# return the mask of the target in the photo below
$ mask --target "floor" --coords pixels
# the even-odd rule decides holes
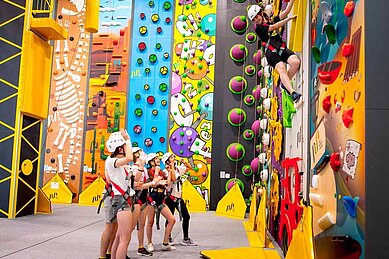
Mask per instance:
[[[92,207],[73,205],[53,205],[53,214],[47,215],[36,215],[23,217],[12,220],[0,219],[0,258],[38,258],[42,259],[49,258],[98,258],[100,236],[104,226],[103,215],[96,214],[96,208]],[[204,250],[223,249],[246,246],[250,245],[242,221],[218,216],[213,212],[191,213],[190,230],[190,237],[200,244],[194,247],[187,247],[176,245],[177,250],[170,252],[162,252],[160,246],[162,239],[163,231],[154,230],[154,243],[156,247],[153,258],[200,258],[200,251]],[[128,255],[132,259],[144,257],[136,255],[137,241],[134,231],[132,241],[129,246]],[[182,235],[181,224],[176,224],[173,231],[173,238],[177,241],[181,241]]]

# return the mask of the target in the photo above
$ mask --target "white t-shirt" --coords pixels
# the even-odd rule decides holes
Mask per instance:
[[[122,190],[126,191],[128,186],[129,186],[129,180],[132,173],[129,166],[128,165],[122,166],[116,169],[114,165],[115,161],[119,158],[113,158],[109,156],[106,160],[105,163],[105,170],[106,178],[108,174],[108,177],[112,184],[112,189],[114,193],[114,195],[122,195],[122,193],[117,189],[113,183],[114,183],[119,186]]]
[[[182,184],[184,181],[184,179],[180,178],[183,173],[185,172],[186,168],[185,166],[185,171],[182,166],[177,167],[177,164],[176,166],[175,173],[176,179],[180,179],[173,182],[171,187],[170,188],[171,195],[177,198],[182,198]],[[167,170],[165,169],[164,171],[166,175],[168,174]],[[180,185],[179,187],[178,189],[178,185]]]
[[[141,178],[138,180],[143,182],[144,183],[146,183],[147,182],[149,178],[148,173],[146,168],[144,167],[142,171],[137,164],[133,164],[132,167],[133,171],[135,175],[135,179],[136,177],[137,179],[136,175],[138,172],[138,170],[141,174]],[[134,180],[136,181],[138,179]]]

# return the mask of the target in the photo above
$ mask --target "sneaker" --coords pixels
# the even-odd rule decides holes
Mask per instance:
[[[137,254],[143,256],[151,256],[154,254],[150,252],[143,247],[142,248],[138,248]]]
[[[148,243],[147,250],[150,252],[154,252],[154,250],[155,250],[153,245],[151,242],[149,245]]]
[[[177,249],[169,244],[167,245],[162,244],[162,250],[165,251],[172,251]]]
[[[291,95],[292,101],[293,99],[295,109],[298,109],[302,104],[302,95],[296,92],[293,92]]]
[[[174,241],[172,237],[169,237],[169,241],[168,241],[170,245],[174,245]]]
[[[302,95],[294,91],[291,95],[293,102],[295,103],[299,102],[299,101],[302,96]]]
[[[189,239],[183,239],[181,243],[183,246],[196,246],[198,245],[196,241],[195,243],[192,239],[188,238]]]

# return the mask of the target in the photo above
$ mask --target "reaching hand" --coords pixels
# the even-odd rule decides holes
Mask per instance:
[[[297,18],[297,15],[293,15],[288,18],[291,20]]]
[[[167,180],[161,180],[160,182],[159,180],[159,185],[167,185]]]
[[[134,187],[137,188],[142,186],[143,185],[143,181],[138,181],[140,182],[134,182]]]
[[[123,137],[126,141],[129,140],[130,140],[130,138],[126,130],[125,129],[121,129],[120,132]]]

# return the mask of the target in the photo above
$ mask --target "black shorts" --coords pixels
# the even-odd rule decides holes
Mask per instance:
[[[281,56],[278,54],[278,50],[277,52],[273,52],[269,49],[267,49],[265,54],[268,64],[275,68],[276,64],[280,62],[288,63],[287,62],[288,58],[293,55],[295,55],[295,53],[289,49],[287,48],[285,48],[282,53]]]
[[[164,203],[165,195],[164,193],[160,192],[152,192],[151,191],[150,196],[154,201],[156,204],[154,205],[158,206]]]

